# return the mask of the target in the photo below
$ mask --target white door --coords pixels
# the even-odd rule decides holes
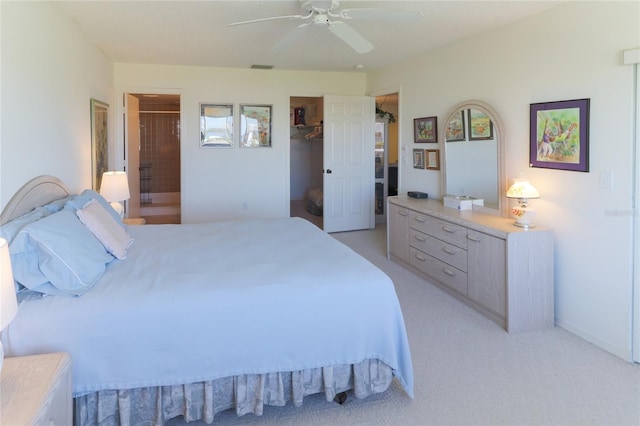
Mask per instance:
[[[127,166],[126,169],[128,178],[130,193],[130,199],[128,200],[127,217],[134,218],[140,217],[140,175],[139,168],[140,146],[140,138],[139,99],[129,94],[124,94],[124,99],[126,115],[124,122],[126,139],[125,143],[126,149]]]
[[[332,96],[324,96],[324,153],[323,157],[324,167],[323,190],[323,227],[326,232],[337,232],[364,229],[375,228],[374,211],[374,136],[375,102],[374,97]]]

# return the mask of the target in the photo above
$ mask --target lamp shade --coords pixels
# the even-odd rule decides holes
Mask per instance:
[[[531,185],[529,181],[525,179],[514,179],[514,183],[508,190],[506,194],[508,198],[529,199],[537,198],[541,197],[539,193],[533,185]]]
[[[126,200],[130,198],[130,194],[127,176],[124,171],[109,171],[104,173],[103,173],[100,190],[100,194],[109,202],[117,202]]]
[[[12,321],[16,314],[18,309],[15,287],[10,258],[8,243],[5,239],[0,238],[0,330],[4,329]]]

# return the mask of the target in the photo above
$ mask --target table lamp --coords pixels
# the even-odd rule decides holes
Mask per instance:
[[[15,285],[11,266],[8,241],[0,237],[0,331],[5,329],[14,318],[18,310]],[[0,371],[4,358],[4,350],[0,340]]]
[[[514,183],[508,190],[506,194],[508,198],[513,198],[517,199],[519,205],[511,210],[513,215],[517,217],[517,221],[513,225],[525,228],[531,228],[535,226],[532,221],[536,214],[535,210],[528,206],[528,200],[531,199],[540,197],[539,192],[532,186],[528,180],[522,178],[514,179]]]
[[[124,215],[124,207],[121,201],[124,201],[130,198],[130,194],[127,176],[124,171],[109,171],[103,173],[100,190],[100,194],[107,200],[122,219]]]

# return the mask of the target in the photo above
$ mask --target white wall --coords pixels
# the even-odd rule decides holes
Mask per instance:
[[[289,183],[289,100],[290,96],[365,95],[366,77],[364,73],[335,73],[172,66],[161,66],[117,63],[115,67],[116,97],[125,92],[145,93],[171,90],[181,94],[182,116],[181,166],[182,170],[182,223],[204,222],[212,220],[288,216],[290,198]],[[200,102],[233,103],[237,114],[240,103],[273,104],[272,131],[272,148],[240,148],[236,145],[233,149],[204,149],[199,147],[199,106]],[[120,149],[122,141],[118,140],[115,145]]]
[[[505,122],[506,158],[506,177],[511,180],[523,171],[543,196],[535,202],[539,224],[552,228],[555,234],[556,323],[625,359],[630,359],[632,262],[631,254],[632,132],[634,76],[631,66],[622,64],[622,50],[638,47],[640,40],[640,2],[603,2],[570,2],[516,23],[430,52],[412,60],[368,75],[368,89],[371,94],[385,87],[401,86],[401,144],[411,153],[413,118],[436,115],[442,124],[449,109],[465,99],[479,99],[491,104]],[[590,173],[529,168],[529,104],[539,102],[574,99],[590,97]],[[439,172],[413,170],[408,164],[401,164],[401,191],[422,190],[435,196],[441,193]],[[612,190],[599,189],[600,171],[613,171],[614,185]],[[624,214],[611,215],[613,210]]]
[[[28,180],[38,175],[49,174],[59,177],[75,191],[91,186],[91,158],[90,97],[112,104],[113,70],[111,61],[81,34],[75,23],[61,14],[52,4],[44,2],[10,2],[0,1],[2,42],[1,56],[2,70],[1,80],[2,98],[0,145],[0,206],[4,207],[14,192]],[[111,108],[111,123],[114,116]]]

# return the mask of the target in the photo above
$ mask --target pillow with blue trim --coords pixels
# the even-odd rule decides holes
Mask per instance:
[[[114,259],[95,236],[84,226],[73,211],[65,209],[30,224],[20,230],[10,245],[10,252],[14,279],[20,284],[34,291],[54,295],[78,296],[83,294],[91,288],[105,272],[107,264]]]

